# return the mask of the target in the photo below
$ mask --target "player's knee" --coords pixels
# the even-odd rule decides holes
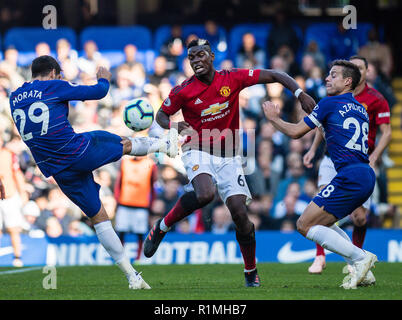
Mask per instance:
[[[123,154],[130,154],[130,153],[132,149],[132,145],[131,141],[128,138],[124,137],[120,137],[122,138],[121,143],[123,146]]]
[[[367,220],[365,216],[356,216],[354,219],[354,225],[358,226],[356,227],[361,227],[365,225],[367,222]]]
[[[298,232],[304,236],[306,236],[308,232],[309,226],[307,225],[302,217],[299,217],[296,223],[296,227]]]
[[[213,201],[215,194],[212,190],[206,190],[198,194],[197,195],[197,199],[199,203],[200,203],[202,207],[208,204]]]
[[[363,226],[367,223],[366,210],[364,209],[359,208],[353,212],[351,216],[352,219],[355,226],[359,227]]]

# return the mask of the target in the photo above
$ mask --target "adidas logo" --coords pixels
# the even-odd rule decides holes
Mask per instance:
[[[195,104],[198,104],[203,103],[201,99],[197,98],[195,102]]]

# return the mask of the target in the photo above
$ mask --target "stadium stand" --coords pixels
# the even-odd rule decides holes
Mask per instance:
[[[57,40],[65,37],[70,43],[73,50],[77,47],[77,37],[75,31],[67,27],[62,27],[52,30],[46,30],[42,28],[22,27],[15,27],[6,32],[4,39],[4,49],[10,46],[14,46],[18,50],[19,54],[18,61],[19,65],[24,66],[29,65],[32,60],[35,56],[35,48],[38,43],[43,42],[47,43],[50,47],[52,53],[55,53]]]
[[[152,34],[149,28],[144,26],[136,25],[135,26],[119,27],[99,26],[86,28],[80,33],[79,38],[80,48],[82,48],[87,41],[92,40],[97,44],[100,53],[109,60],[112,68],[124,62],[124,56],[123,49],[128,44],[134,44],[138,50],[138,54],[137,58],[145,67],[147,71],[151,71],[155,53],[152,49]]]
[[[150,84],[146,77],[152,73],[154,60],[160,53],[160,48],[170,38],[171,25],[163,25],[152,31],[148,27],[140,25],[122,27],[98,26],[86,27],[79,34],[67,27],[60,27],[55,30],[44,30],[40,28],[13,28],[8,30],[0,41],[0,47],[4,50],[12,45],[18,52],[18,67],[26,67],[35,56],[35,46],[42,41],[48,44],[52,55],[55,55],[57,41],[63,38],[69,41],[72,49],[77,50],[80,58],[84,56],[84,44],[91,40],[95,42],[101,55],[109,61],[111,69],[118,70],[119,80],[130,82],[127,88],[116,83],[112,84],[111,93],[117,88],[121,95],[127,91],[138,96],[148,96],[157,111],[161,102],[172,87],[183,80],[185,76],[180,63],[180,70],[158,86]],[[245,89],[240,101],[243,124],[252,124],[259,134],[256,144],[259,171],[263,186],[262,197],[254,200],[253,207],[263,217],[273,210],[271,185],[273,172],[282,180],[289,176],[289,169],[286,163],[286,156],[291,151],[303,154],[313,137],[306,137],[301,145],[292,145],[289,140],[265,124],[260,110],[251,116],[247,109],[250,104],[249,92]],[[103,128],[115,132],[122,130],[119,109],[124,101],[118,103],[114,100],[118,95],[111,94],[102,101],[79,103],[72,110],[72,125],[80,131],[89,128]],[[221,52],[215,48],[216,60],[215,68],[220,69],[220,62],[226,59],[233,61],[237,52],[241,46],[242,37],[245,32],[252,32],[256,39],[256,43],[267,52],[267,41],[272,27],[270,23],[246,23],[235,25],[227,30],[220,25],[218,29],[223,41],[227,42],[227,46]],[[337,24],[330,22],[311,23],[305,27],[292,23],[293,27],[301,44],[297,53],[296,60],[299,64],[307,46],[312,40],[316,41],[327,62],[331,60],[330,43],[331,34],[336,32]],[[390,150],[390,155],[395,157],[397,168],[388,171],[390,180],[390,199],[392,204],[402,206],[400,190],[401,181],[394,178],[400,175],[401,158],[400,114],[401,83],[397,82],[399,104],[394,109],[396,117],[392,117],[393,139]],[[178,195],[171,195],[168,185],[171,180],[179,182],[179,194],[184,183],[183,169],[178,162],[160,161],[159,166],[161,172],[160,177],[155,187],[158,194],[158,200],[166,207],[159,212],[156,207],[154,212],[166,213],[169,206],[176,201]],[[55,204],[53,185],[39,176],[27,153],[17,148],[24,173],[34,189],[30,197],[39,203],[45,198],[47,204]],[[8,102],[7,97],[17,81],[8,75],[4,76],[0,74],[0,94],[0,122],[6,124],[7,115],[5,106]],[[144,67],[146,74],[142,79],[134,70],[138,65],[128,66],[123,64],[125,60],[124,48],[128,43],[137,46],[136,60]],[[107,183],[101,183],[105,203],[109,203],[112,213],[114,209],[112,192],[116,169],[112,167],[105,169],[110,175]],[[294,109],[294,102],[281,90],[275,97],[275,88],[271,88],[269,93],[264,87],[265,98],[275,98],[284,103],[286,113]],[[201,24],[182,25],[182,36],[184,40],[192,34],[202,37],[206,37],[205,25]],[[306,171],[306,176],[310,186],[301,186],[300,192],[304,197],[313,195],[317,164],[314,169]],[[359,23],[356,33],[360,46],[367,42],[367,33],[374,26],[369,23]],[[41,209],[41,215],[38,219],[38,227],[47,233],[45,216],[51,216],[54,210],[44,205]],[[93,75],[78,72],[71,80],[87,84]],[[17,143],[10,127],[5,126],[9,144]],[[221,205],[218,199],[211,207],[207,208],[206,217],[210,217],[215,206]],[[281,228],[276,224],[268,225],[263,223],[262,228]],[[204,230],[211,229],[207,218]],[[380,27],[380,39],[384,39],[384,31]],[[3,50],[0,54],[0,69],[3,61]],[[302,81],[306,81],[310,75],[303,75]],[[80,215],[75,213],[74,217],[84,221]],[[324,76],[328,70],[321,70]],[[276,203],[284,199],[274,199]],[[24,77],[28,80],[27,75],[19,73]],[[15,67],[16,74],[21,71]],[[185,56],[185,49],[182,60]]]

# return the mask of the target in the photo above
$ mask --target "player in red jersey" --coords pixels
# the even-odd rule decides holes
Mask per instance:
[[[361,80],[354,92],[354,96],[367,110],[369,116],[368,149],[370,164],[375,169],[378,160],[388,145],[391,139],[390,110],[387,102],[383,96],[375,89],[368,86],[366,81],[368,61],[363,57],[359,56],[352,56],[349,60],[358,66],[361,73]],[[356,209],[351,215],[354,226],[352,237],[352,243],[361,248],[362,248],[364,241],[367,228],[367,213],[370,206],[370,201],[368,201],[362,206]],[[325,253],[323,248],[317,245],[316,257],[309,269],[309,273],[321,273],[325,265]],[[328,160],[324,158],[326,165],[324,169],[320,168],[319,175],[319,187],[323,187],[331,180],[329,180],[336,171]],[[304,158],[304,164],[311,167],[311,162],[322,139],[322,135],[317,130],[313,145]],[[377,132],[378,128],[381,133],[381,137],[378,142],[375,146]],[[367,284],[372,284],[376,281],[373,276]]]
[[[190,182],[186,187],[186,192],[178,201],[173,208],[164,218],[157,221],[150,231],[144,243],[144,253],[146,257],[150,257],[154,254],[167,231],[176,223],[196,210],[205,206],[213,200],[217,189],[221,198],[229,209],[236,228],[236,236],[245,264],[246,286],[255,287],[260,285],[256,267],[255,254],[255,231],[253,223],[248,219],[246,203],[252,198],[245,180],[240,156],[235,154],[238,148],[236,141],[239,125],[239,93],[244,88],[259,83],[279,82],[294,93],[301,103],[304,110],[309,113],[315,105],[315,101],[300,89],[297,83],[285,73],[273,70],[235,69],[231,71],[216,71],[213,65],[214,55],[208,41],[203,39],[198,39],[190,42],[187,48],[189,61],[195,74],[180,85],[173,88],[157,114],[156,120],[163,128],[167,129],[173,126],[177,126],[179,133],[189,134],[182,148],[183,152],[182,159]],[[185,121],[177,123],[170,123],[170,116],[174,114],[181,109]]]

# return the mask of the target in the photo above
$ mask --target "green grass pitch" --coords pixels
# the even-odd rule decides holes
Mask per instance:
[[[398,300],[402,299],[402,263],[393,263],[379,262],[373,270],[377,280],[376,285],[369,287],[360,287],[355,290],[346,290],[339,287],[343,278],[342,269],[345,264],[341,263],[329,262],[322,275],[310,275],[307,271],[309,263],[292,264],[264,263],[257,264],[262,286],[258,288],[248,288],[244,287],[243,265],[140,265],[135,266],[136,270],[141,271],[144,278],[151,286],[153,290],[129,290],[127,281],[119,269],[115,266],[91,266],[57,267],[57,289],[43,289],[43,280],[47,276],[40,267],[25,272],[11,273],[4,272],[18,270],[13,268],[0,268],[0,300],[155,300]]]

